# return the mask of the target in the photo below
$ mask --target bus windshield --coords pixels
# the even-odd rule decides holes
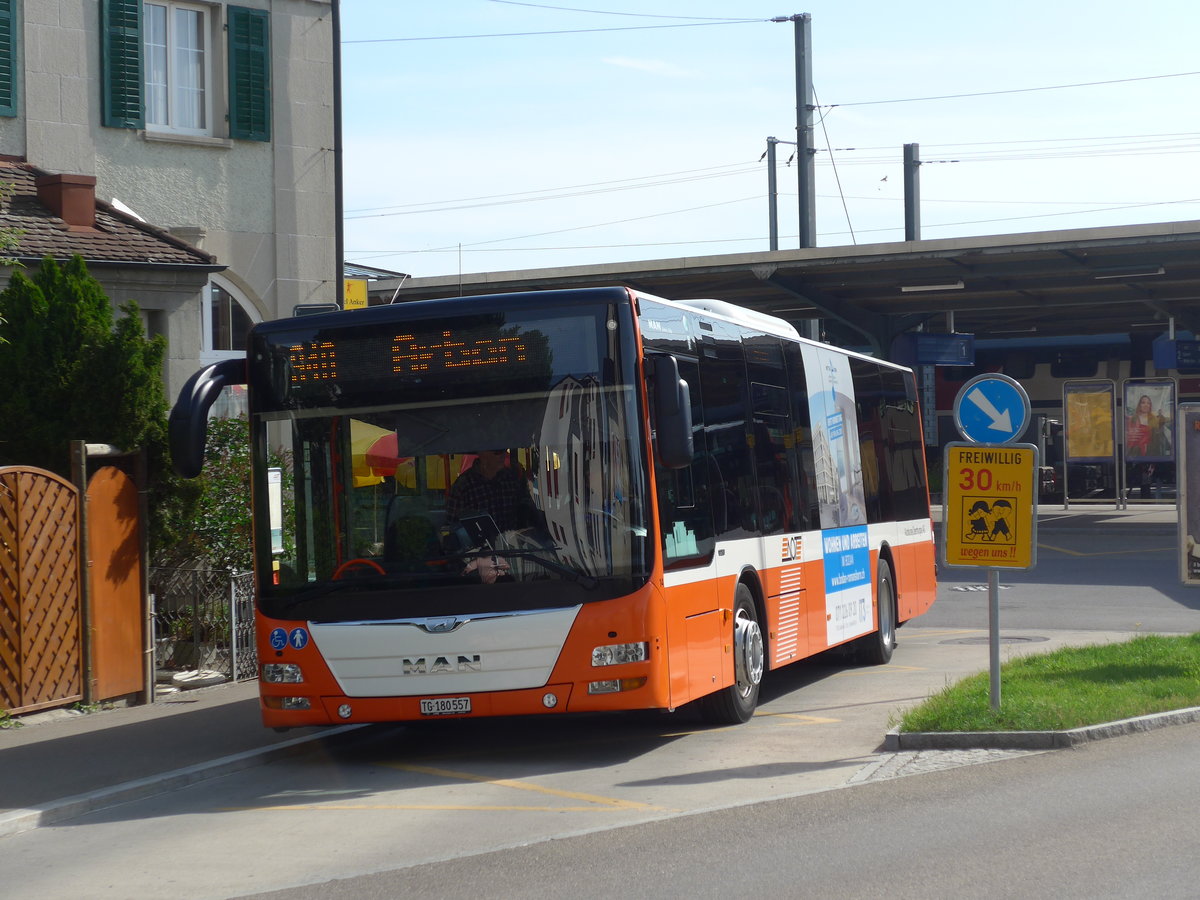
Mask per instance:
[[[264,613],[330,620],[560,605],[570,596],[582,602],[608,594],[600,585],[619,580],[622,591],[647,576],[646,469],[632,369],[631,324],[627,307],[605,304],[559,310],[525,309],[447,316],[444,305],[434,321],[415,318],[379,325],[340,322],[337,328],[297,324],[255,333],[253,351],[269,362],[251,408],[261,459],[267,442],[291,450],[288,500],[263,490],[257,500],[277,508],[259,510],[257,542]]]

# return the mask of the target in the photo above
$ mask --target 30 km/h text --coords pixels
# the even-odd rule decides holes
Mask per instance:
[[[1023,488],[1021,481],[1015,481],[1007,479],[995,480],[992,470],[985,468],[976,469],[965,467],[960,469],[958,473],[959,477],[958,488],[964,491],[1000,491],[1021,493]]]

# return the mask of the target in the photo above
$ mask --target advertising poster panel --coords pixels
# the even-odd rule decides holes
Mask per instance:
[[[1115,461],[1115,384],[1110,381],[1068,381],[1064,384],[1065,440],[1065,457],[1068,462],[1091,463]]]
[[[873,626],[871,569],[864,483],[852,376],[847,358],[824,349],[805,345],[802,352],[809,393],[816,489],[821,519],[826,590],[827,641],[832,644],[870,632]]]
[[[1200,586],[1200,403],[1185,403],[1178,406],[1179,465],[1178,469],[1179,503],[1179,534],[1181,579],[1185,585]]]
[[[1123,384],[1123,453],[1126,462],[1173,462],[1175,458],[1174,410],[1175,404],[1175,381],[1160,379],[1128,379]]]

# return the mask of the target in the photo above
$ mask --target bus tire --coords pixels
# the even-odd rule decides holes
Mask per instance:
[[[735,678],[732,685],[700,699],[698,706],[700,714],[705,721],[722,724],[741,724],[751,719],[757,705],[761,680],[765,666],[765,644],[753,596],[747,585],[739,584],[735,593],[732,642]]]
[[[857,661],[866,665],[880,665],[888,663],[891,659],[896,645],[897,607],[893,575],[888,561],[881,556],[877,565],[876,605],[878,612],[878,628],[872,633],[860,639],[855,646]]]

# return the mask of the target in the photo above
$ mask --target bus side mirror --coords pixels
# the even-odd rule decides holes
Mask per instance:
[[[182,477],[193,478],[200,474],[203,464],[207,433],[208,413],[223,388],[230,385],[247,384],[245,359],[230,359],[208,366],[192,375],[182,388],[168,419],[168,443],[174,469]]]
[[[680,376],[676,359],[670,355],[653,356],[652,374],[654,397],[656,449],[660,463],[666,468],[677,469],[690,465],[694,456],[690,395],[689,385]]]

